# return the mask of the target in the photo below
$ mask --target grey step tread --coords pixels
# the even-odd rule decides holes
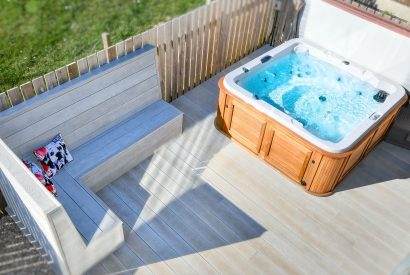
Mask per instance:
[[[165,102],[160,100],[133,115],[121,123],[111,128],[84,144],[75,149],[72,153],[74,161],[67,165],[66,169],[74,178],[78,178],[99,165],[143,138],[153,131],[182,114],[179,110]]]
[[[69,216],[86,243],[90,242],[93,237],[97,237],[98,235],[111,229],[117,224],[121,222],[99,197],[94,194],[85,184],[78,181],[73,178],[63,169],[54,176],[52,180],[56,186],[58,194],[58,200],[63,206]]]

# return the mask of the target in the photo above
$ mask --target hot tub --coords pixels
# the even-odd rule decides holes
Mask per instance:
[[[293,39],[279,46],[226,75],[219,83],[220,91],[217,122],[217,126],[230,137],[243,145],[305,188],[308,192],[319,195],[327,195],[332,193],[335,187],[347,174],[383,137],[400,108],[407,100],[405,90],[399,85],[390,81],[383,77],[314,44],[302,39]]]

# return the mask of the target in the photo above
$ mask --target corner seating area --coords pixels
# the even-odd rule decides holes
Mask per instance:
[[[49,215],[58,241],[58,247],[66,269],[62,273],[80,274],[85,272],[121,245],[124,241],[122,222],[95,193],[131,169],[154,152],[160,145],[182,133],[182,112],[162,100],[156,67],[155,50],[152,46],[147,46],[139,50],[25,102],[0,114],[0,137],[9,148],[20,158],[34,161],[33,150],[43,146],[59,133],[61,133],[74,159],[56,174],[52,179],[57,189],[61,215]],[[42,201],[45,197],[49,200],[56,200],[51,196],[42,196],[38,201],[34,195],[34,203],[40,205],[50,203]]]

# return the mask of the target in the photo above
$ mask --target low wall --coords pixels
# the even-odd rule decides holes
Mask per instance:
[[[410,32],[402,31],[396,31],[382,23],[373,20],[371,16],[367,19],[337,6],[337,1],[333,0],[306,0],[306,6],[302,16],[299,31],[299,36],[308,39],[369,69],[377,72],[401,84],[410,91]]]

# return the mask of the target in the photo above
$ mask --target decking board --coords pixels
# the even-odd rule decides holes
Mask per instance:
[[[144,235],[132,234],[132,238],[126,237],[126,244],[142,261],[135,264],[135,273],[144,266],[154,273],[180,273],[175,267],[184,262],[197,273],[262,273],[285,274],[382,274],[391,273],[410,251],[410,211],[410,152],[383,142],[361,162],[338,187],[334,195],[324,198],[311,196],[294,184],[285,176],[256,158],[242,147],[231,141],[215,129],[214,122],[218,92],[217,84],[219,77],[268,49],[264,48],[251,55],[172,102],[173,106],[184,112],[184,134],[161,147],[154,154],[128,173],[97,193],[118,216],[138,215],[138,225],[151,228]],[[173,252],[162,252],[147,245],[154,237],[162,240]],[[125,250],[114,255],[120,260]],[[173,264],[173,257],[182,261]],[[133,264],[122,264],[129,267]]]
[[[267,193],[268,195],[276,191],[273,189],[269,190],[272,187],[266,186],[267,190],[263,189],[258,193],[255,193],[252,189],[256,188],[254,185],[245,190],[249,196],[258,198],[259,204],[260,207],[264,207],[268,209],[267,211],[273,212],[272,211],[278,212],[284,209],[278,209],[275,211],[269,203],[267,199],[263,199],[263,194]],[[302,220],[298,221],[298,220],[293,221],[288,219],[287,215],[286,215],[281,218],[285,220],[285,225],[290,223],[294,225],[289,228],[289,230],[295,230],[296,226],[301,235],[303,235],[303,232],[311,223],[310,219],[306,221]],[[240,177],[243,177],[243,172],[241,175],[240,169],[236,170],[232,170],[235,167],[230,167],[233,172],[225,176],[228,182],[235,182],[236,184],[241,181]],[[293,206],[286,203],[285,199],[281,198],[282,202],[281,207],[282,208],[287,205],[287,214],[294,213],[298,214],[298,212],[300,216],[301,211],[295,212],[292,208],[298,208],[298,206],[303,204],[299,201],[303,198],[299,198],[297,205]],[[288,181],[286,178],[278,173],[279,177],[277,178],[277,182],[282,185],[287,184],[295,190],[288,190],[289,193],[293,193],[296,191],[301,192],[290,182],[283,182]],[[314,235],[310,242],[314,243],[317,245],[321,245],[326,247],[326,239],[322,239],[323,235]],[[239,162],[245,163],[245,164],[250,162],[245,159],[238,159],[238,155],[236,155],[235,158],[225,160],[224,163],[226,164],[230,163],[236,159],[238,163]],[[248,182],[252,182],[252,184],[257,184],[256,182],[254,183],[251,178],[247,178],[242,188],[242,189],[246,186]],[[216,165],[216,167],[220,167],[216,170],[218,174],[226,168],[220,165]],[[329,246],[329,250],[330,248],[335,254],[338,247],[336,246]],[[330,236],[332,235],[332,229],[324,232],[326,234]],[[251,169],[257,171],[264,167],[260,166],[259,168]],[[236,178],[232,178],[231,174],[232,175],[240,175]],[[190,143],[190,148],[194,148],[194,145]],[[247,155],[242,154],[243,152],[247,153],[246,151],[242,151],[241,155],[247,156]],[[183,143],[188,144],[187,140],[184,140]],[[315,229],[317,230],[321,230],[320,226]],[[288,196],[286,192],[282,197]],[[243,171],[246,171],[247,167],[245,166]],[[268,166],[266,166],[267,169],[272,169]],[[316,222],[310,226],[314,226]],[[312,229],[312,232],[316,232],[316,231]],[[270,181],[267,178],[266,181]],[[279,198],[277,194],[277,199]],[[280,179],[284,179],[284,181]],[[328,253],[331,251],[327,251]]]

